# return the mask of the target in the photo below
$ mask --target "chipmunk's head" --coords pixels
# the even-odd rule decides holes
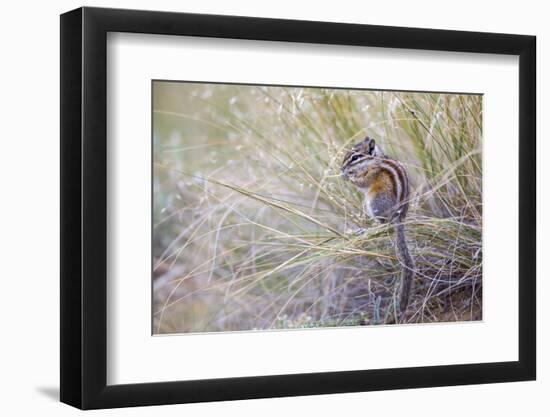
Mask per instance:
[[[379,157],[383,156],[382,152],[376,144],[374,139],[367,136],[364,140],[354,145],[344,158],[342,164],[342,176],[346,179],[357,185],[360,179],[367,171],[370,166],[377,163]]]

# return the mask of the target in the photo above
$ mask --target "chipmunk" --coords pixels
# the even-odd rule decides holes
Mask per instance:
[[[403,264],[399,300],[399,315],[402,320],[408,306],[409,296],[414,275],[415,266],[407,245],[405,235],[405,229],[403,223],[407,215],[409,203],[409,180],[407,172],[401,163],[384,155],[380,148],[376,145],[375,140],[367,136],[363,141],[354,145],[344,158],[341,169],[343,177],[361,190],[364,194],[363,208],[367,215],[372,219],[381,223],[390,223],[394,224],[396,239],[396,254]]]

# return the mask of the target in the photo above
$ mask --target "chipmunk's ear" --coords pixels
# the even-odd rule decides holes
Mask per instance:
[[[367,146],[367,150],[369,155],[373,155],[375,150],[376,144],[374,139],[370,138],[369,139]]]

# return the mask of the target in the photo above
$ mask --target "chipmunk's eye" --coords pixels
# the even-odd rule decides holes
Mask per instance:
[[[350,160],[350,162],[356,161],[356,160],[360,158],[361,155],[357,154],[356,154],[352,156]]]

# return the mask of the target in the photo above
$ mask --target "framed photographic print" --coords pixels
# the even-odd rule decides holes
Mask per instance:
[[[82,8],[61,15],[61,401],[85,409],[531,380],[536,375],[535,258],[535,37],[529,36],[146,11]]]

